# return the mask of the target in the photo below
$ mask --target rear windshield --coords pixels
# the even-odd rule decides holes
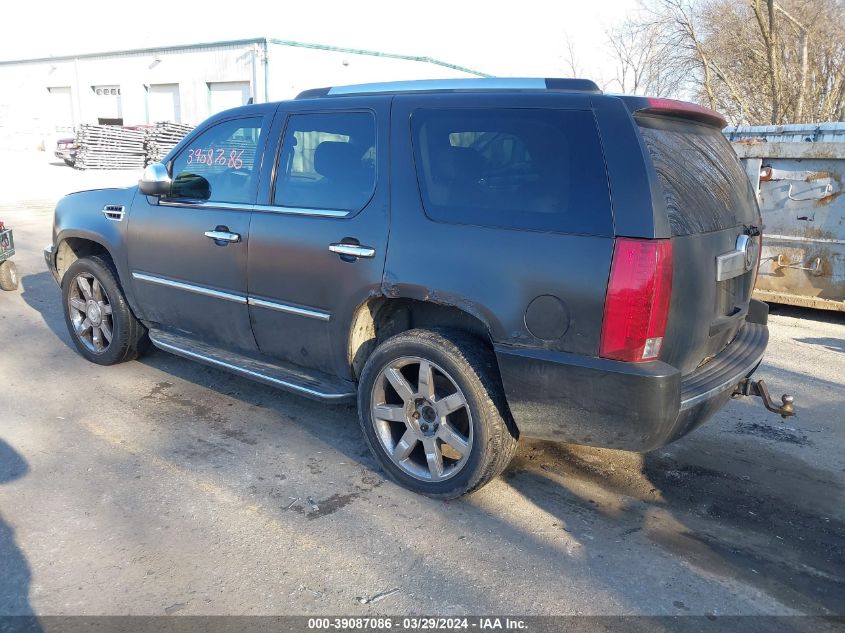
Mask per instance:
[[[742,166],[731,146],[718,129],[695,123],[641,115],[637,121],[655,168],[666,203],[672,234],[678,236],[722,230],[742,224],[753,224],[758,220],[756,203],[750,183]]]
[[[419,109],[412,117],[413,138],[418,179],[424,207],[428,216],[437,221],[518,229],[599,235],[612,235],[612,217],[605,166],[594,118],[591,111],[542,109]]]

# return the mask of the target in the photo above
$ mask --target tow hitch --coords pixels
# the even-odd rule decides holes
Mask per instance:
[[[773,401],[769,393],[766,383],[762,379],[754,381],[746,378],[737,386],[731,397],[748,396],[756,396],[760,397],[766,409],[772,412],[779,414],[783,419],[795,415],[793,404],[794,400],[793,396],[785,394],[781,396],[782,405],[778,405]]]

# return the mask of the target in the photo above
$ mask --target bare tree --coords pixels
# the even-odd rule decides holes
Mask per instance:
[[[768,67],[768,73],[771,92],[771,123],[777,123],[780,117],[780,97],[779,92],[781,81],[779,70],[778,41],[776,13],[774,0],[767,0],[765,15],[761,6],[761,0],[753,0],[751,6],[759,27],[764,46]]]
[[[784,9],[779,5],[775,4],[774,8],[787,18],[791,24],[796,29],[799,38],[798,43],[800,60],[799,65],[798,100],[796,106],[796,114],[799,119],[803,117],[807,83],[809,46],[809,32],[807,26],[792,16]]]
[[[682,61],[666,43],[659,25],[649,22],[628,19],[607,33],[610,46],[617,60],[617,73],[614,81],[622,92],[663,97],[677,96],[682,92],[687,79],[687,74]]]
[[[678,86],[691,98],[725,113],[732,122],[775,123],[831,120],[845,118],[845,0],[747,0],[741,3],[730,0],[644,0],[643,10],[629,23],[623,23],[609,38],[618,59],[621,78],[628,82],[623,89],[631,87],[631,65],[641,68],[655,46],[655,36],[659,44],[659,53],[671,69],[685,68],[686,80]],[[644,85],[638,71],[635,91]]]
[[[713,79],[713,70],[709,57],[709,53],[704,46],[701,32],[703,28],[695,0],[653,0],[646,5],[646,11],[650,18],[664,33],[663,37],[667,47],[675,51],[685,66],[691,78],[697,81],[699,91],[702,92],[708,106],[712,108],[716,106],[716,98]]]
[[[575,52],[575,48],[571,40],[567,35],[566,40],[566,50],[562,58],[562,60],[564,71],[569,77],[581,77],[583,74],[583,70],[578,62]]]

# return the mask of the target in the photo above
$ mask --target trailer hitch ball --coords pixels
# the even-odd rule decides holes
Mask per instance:
[[[794,415],[794,410],[793,406],[794,398],[793,396],[786,394],[782,394],[781,398],[783,405],[781,408],[782,410],[787,412],[788,415]],[[784,417],[788,417],[786,414]]]
[[[752,381],[746,378],[738,385],[733,394],[734,397],[745,396],[755,396],[760,397],[766,409],[780,415],[783,419],[795,415],[794,406],[794,397],[787,394],[781,395],[781,404],[779,405],[773,401],[769,393],[766,383],[761,379],[756,381]]]

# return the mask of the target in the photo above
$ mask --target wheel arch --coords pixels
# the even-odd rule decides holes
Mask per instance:
[[[108,257],[114,265],[115,261],[109,249],[101,242],[89,236],[80,236],[68,235],[60,238],[56,247],[55,264],[60,285],[66,272],[74,262],[81,258],[93,255],[98,255]]]
[[[64,275],[70,266],[80,258],[93,255],[97,255],[108,258],[114,267],[122,290],[134,314],[139,318],[143,319],[143,314],[136,301],[130,275],[127,269],[125,259],[119,258],[119,247],[109,243],[105,238],[95,233],[74,231],[72,232],[61,232],[56,239],[55,267],[59,285],[61,285]]]
[[[369,298],[358,306],[353,315],[347,339],[347,360],[353,379],[358,380],[368,358],[380,343],[393,335],[416,328],[446,328],[467,332],[492,349],[493,345],[492,327],[478,315],[455,304],[407,297],[378,296]]]

